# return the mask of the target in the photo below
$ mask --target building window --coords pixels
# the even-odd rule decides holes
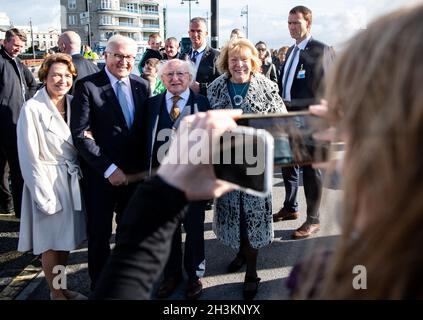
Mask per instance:
[[[113,25],[113,20],[111,15],[101,15],[100,18],[100,23],[103,25]]]
[[[69,20],[68,21],[69,25],[74,25],[78,24],[76,22],[76,16],[74,15],[69,15],[68,18]]]
[[[127,3],[126,6],[127,11],[130,12],[135,12],[133,13],[137,12],[137,4],[131,3]]]
[[[103,9],[108,9],[119,10],[119,0],[101,0],[100,4],[100,8]]]
[[[111,0],[101,0],[101,9],[111,9]]]
[[[146,5],[145,7],[144,5],[144,9],[146,12],[153,13],[159,12],[158,11],[158,6]]]
[[[68,8],[71,9],[76,9],[76,0],[68,0]]]

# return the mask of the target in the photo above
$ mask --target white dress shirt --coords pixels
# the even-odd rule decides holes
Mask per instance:
[[[191,54],[189,58],[191,59],[194,51],[198,51],[198,54],[196,58],[195,67],[195,68],[197,72],[199,65],[204,53],[205,49],[207,45],[207,43],[204,43],[200,48],[196,49],[192,48],[192,50]]]
[[[291,89],[295,75],[295,72],[297,68],[299,61],[299,55],[302,50],[304,50],[308,43],[311,38],[311,35],[308,35],[306,38],[297,45],[296,45],[299,49],[294,57],[291,53],[290,55],[284,66],[284,75],[282,79],[283,82],[285,78],[288,71],[288,70],[285,69],[290,65],[290,60],[294,59],[290,70],[289,71],[288,78],[286,86],[286,96],[281,98],[287,101],[291,101]]]
[[[187,103],[189,98],[190,92],[189,88],[188,88],[178,96],[182,97],[181,98],[177,103],[178,108],[179,106],[180,114],[182,114]],[[172,99],[174,95],[174,94],[170,93],[172,92],[166,91],[165,100],[166,98],[166,107],[169,115],[173,105],[173,101]]]

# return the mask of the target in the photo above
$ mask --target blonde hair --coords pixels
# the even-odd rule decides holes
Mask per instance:
[[[403,9],[380,18],[353,39],[349,46],[339,57],[329,78],[327,96],[331,119],[347,138],[347,151],[344,166],[345,198],[343,211],[344,223],[342,237],[326,275],[327,279],[318,298],[348,299],[352,298],[393,299],[423,298],[423,287],[421,243],[423,243],[423,150],[423,61],[423,25],[421,21],[423,5],[409,9]],[[366,290],[355,290],[352,286],[353,279],[356,275],[352,273],[355,265],[362,265],[366,268],[368,283]],[[357,212],[366,216],[358,241],[354,241],[354,234],[357,230]]]
[[[67,65],[69,71],[74,78],[77,76],[77,71],[72,61],[72,57],[70,55],[62,53],[55,53],[57,54],[52,54],[46,57],[43,62],[38,72],[38,76],[40,81],[43,82],[47,79],[48,74],[51,67],[54,63],[62,63],[66,65]]]
[[[220,73],[229,73],[229,54],[235,53],[241,55],[248,50],[250,50],[252,54],[251,59],[252,68],[252,72],[255,73],[260,72],[261,68],[261,61],[258,57],[258,52],[253,43],[245,38],[238,38],[231,40],[221,49],[220,54],[217,60],[216,64],[217,68]]]

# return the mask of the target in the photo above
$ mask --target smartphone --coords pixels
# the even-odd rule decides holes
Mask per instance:
[[[273,168],[273,161],[274,139],[267,131],[260,129],[239,126],[232,130],[222,135],[218,144],[215,146],[213,154],[213,165],[215,174],[218,179],[227,181],[233,183],[240,190],[250,194],[263,197],[269,194],[272,190]]]
[[[314,137],[316,133],[323,131],[329,127],[328,123],[324,118],[316,116],[306,111],[302,112],[293,112],[286,114],[267,114],[263,115],[257,114],[249,114],[243,115],[236,121],[238,125],[251,127],[252,128],[265,130],[273,136],[274,140],[274,165],[278,167],[301,165],[308,165],[314,163],[324,162],[328,161],[331,144],[329,141],[321,140]]]

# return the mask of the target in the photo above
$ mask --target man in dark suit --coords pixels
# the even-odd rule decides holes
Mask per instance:
[[[19,218],[20,216],[23,186],[23,180],[19,164],[17,145],[16,126],[23,104],[35,94],[37,88],[37,84],[35,79],[27,67],[21,61],[18,56],[22,51],[25,45],[26,39],[25,33],[15,28],[12,28],[6,32],[3,45],[0,49],[0,178],[2,182],[1,194],[3,202],[1,204],[5,213],[11,213],[14,207],[15,216]],[[7,162],[9,166],[12,189],[13,206],[10,202],[10,195],[8,192],[8,185],[9,179],[7,167]]]
[[[168,161],[161,165],[156,175],[139,184],[123,216],[120,226],[120,234],[113,252],[104,269],[96,287],[90,298],[95,299],[150,299],[154,283],[162,270],[169,254],[172,236],[184,215],[185,208],[189,201],[218,197],[232,189],[231,184],[220,180],[216,181],[211,163],[200,165],[189,162],[180,163]],[[212,111],[208,113],[198,113],[194,116],[190,116],[190,122],[182,122],[169,149],[168,159],[172,159],[181,154],[188,154],[199,146],[201,150],[213,151],[209,138],[214,142],[225,132],[237,126],[234,120],[241,115],[241,109]],[[192,138],[198,141],[199,145],[186,143],[185,137]],[[200,130],[205,133],[199,141],[197,134]]]
[[[150,168],[158,167],[164,155],[173,128],[177,127],[183,117],[201,111],[208,111],[210,102],[204,96],[194,93],[189,87],[193,80],[195,73],[193,65],[188,61],[176,59],[166,61],[159,72],[162,81],[168,90],[150,99],[148,105],[146,118],[148,123],[146,124],[148,145],[147,149],[148,160]],[[184,265],[188,278],[188,283],[185,296],[189,299],[197,299],[202,293],[202,284],[200,278],[204,275],[205,267],[204,236],[205,202],[199,201],[189,203],[183,223],[186,233],[184,256]],[[157,298],[166,298],[172,294],[182,279],[182,268],[181,227],[180,223],[172,239],[172,246],[169,259],[164,270],[164,279],[159,288],[157,294]],[[168,141],[164,141],[159,136],[168,137]]]
[[[88,238],[88,267],[93,289],[100,273],[110,253],[110,240],[112,229],[113,212],[116,212],[116,220],[118,224],[122,213],[134,190],[134,185],[128,185],[128,174],[136,173],[145,168],[142,160],[145,155],[145,145],[142,132],[141,121],[148,96],[148,83],[144,80],[130,74],[133,67],[138,46],[134,40],[120,35],[115,35],[109,39],[106,48],[106,67],[99,72],[84,78],[77,82],[72,103],[71,130],[75,145],[81,156],[81,168],[83,173],[82,188],[88,218],[87,222]]]
[[[211,82],[213,82],[219,75],[216,65],[216,61],[219,55],[219,51],[207,45],[206,40],[208,34],[207,27],[207,21],[201,17],[196,17],[191,19],[188,33],[192,43],[192,47],[188,53],[184,55],[184,58],[192,61],[195,66],[196,72],[196,78],[190,87],[195,93],[199,93],[207,97],[207,88]]]
[[[310,33],[312,21],[312,11],[304,6],[297,6],[290,10],[288,20],[288,25],[291,36],[297,43],[288,50],[285,62],[281,67],[281,73],[278,81],[281,95],[284,101],[288,111],[296,111],[307,110],[310,105],[319,102],[317,98],[322,81],[323,73],[321,62],[324,54],[328,46],[312,38]],[[315,169],[310,165],[302,166],[304,188],[307,206],[307,219],[293,234],[294,239],[306,238],[320,229],[319,211],[322,189],[322,175],[320,169]],[[299,183],[299,166],[282,168],[282,174],[286,191],[285,200],[282,209],[272,217],[274,221],[298,219],[298,209],[297,194]]]
[[[93,62],[89,60],[84,58],[80,53],[81,43],[81,38],[76,32],[72,31],[66,31],[60,35],[58,42],[58,46],[61,52],[66,53],[72,56],[72,60],[76,68],[77,72],[77,76],[74,80],[74,83],[70,93],[73,93],[74,91],[76,81],[94,73],[98,73],[99,69]]]

